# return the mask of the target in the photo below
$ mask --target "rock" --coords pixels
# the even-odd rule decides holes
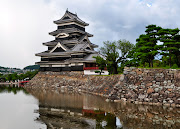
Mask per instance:
[[[151,88],[150,87],[147,91],[147,94],[150,94],[154,92],[155,91]]]
[[[134,85],[138,86],[142,83],[140,82],[138,82]]]
[[[167,103],[164,99],[163,102],[163,104],[166,104]]]
[[[153,118],[155,116],[153,114],[149,113],[146,114],[148,118]]]
[[[175,104],[180,104],[180,99],[179,97],[176,101],[175,99]]]
[[[139,75],[143,74],[142,73],[142,71],[137,71],[136,73]]]
[[[114,102],[121,102],[121,100],[114,100]]]
[[[60,110],[61,109],[57,109],[51,108],[50,110],[55,112],[59,112]]]
[[[159,93],[154,93],[153,95],[152,93],[152,98],[155,99],[157,99],[159,97]]]
[[[73,116],[74,116],[74,112],[70,112],[70,115]]]
[[[77,113],[78,116],[83,116],[83,114],[81,113]]]
[[[147,98],[144,99],[145,102],[149,102],[149,99]]]
[[[165,106],[170,106],[170,104],[166,103],[162,104]]]
[[[170,105],[173,107],[177,106],[173,103],[173,104]]]
[[[136,101],[133,103],[137,104],[140,102]]]
[[[176,94],[171,93],[169,94],[168,95],[169,98],[173,98],[175,95]]]
[[[160,85],[160,82],[156,82],[156,85]]]
[[[156,80],[156,81],[161,82],[165,79],[161,77],[157,77]]]
[[[108,102],[111,100],[109,99],[104,100],[107,102]]]
[[[124,81],[124,75],[121,75],[120,77],[120,81]]]
[[[173,104],[171,103],[175,102],[173,100],[169,100],[169,103]]]
[[[143,99],[147,96],[142,94],[141,94],[137,97],[140,99]]]
[[[162,82],[165,84],[167,84],[167,81]]]
[[[172,89],[168,89],[168,91],[172,91]]]
[[[126,98],[121,98],[121,100],[126,101]]]
[[[146,87],[152,86],[152,83],[148,83],[147,82]]]
[[[155,88],[154,91],[157,92],[159,91],[159,88]]]

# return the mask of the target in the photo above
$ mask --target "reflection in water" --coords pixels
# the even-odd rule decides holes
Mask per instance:
[[[0,125],[0,129],[40,129],[45,129],[46,127],[46,125],[41,122],[36,120],[39,116],[39,114],[34,112],[39,109],[38,100],[36,99],[32,96],[27,94],[27,93],[23,88],[12,86],[0,86]]]
[[[17,92],[21,91],[26,94],[28,94],[28,93],[24,88],[16,86],[17,85],[11,85],[13,86],[9,85],[7,86],[3,85],[0,85],[0,93],[5,93],[3,92],[7,93],[6,92],[10,93],[13,92],[15,94],[17,94]]]
[[[140,128],[145,129],[151,129],[156,128],[160,129],[171,128],[175,129],[180,127],[180,110],[177,108],[156,106],[138,105],[133,104],[129,103],[110,103],[105,102],[104,98],[97,96],[87,94],[69,93],[62,93],[58,91],[30,91],[29,92],[39,99],[39,105],[42,110],[39,110],[40,114],[40,120],[41,118],[45,124],[50,128],[56,127],[58,128],[62,127],[67,128],[95,128],[102,129],[106,128],[109,129],[113,128],[134,129]]]

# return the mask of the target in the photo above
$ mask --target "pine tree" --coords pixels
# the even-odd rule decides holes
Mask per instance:
[[[158,32],[160,36],[160,41],[163,42],[163,45],[161,45],[161,51],[162,49],[161,55],[163,55],[169,57],[169,65],[171,68],[173,63],[174,63],[172,59],[173,56],[177,56],[178,58],[179,54],[178,56],[179,52],[179,47],[180,49],[179,44],[180,46],[179,39],[179,35],[178,37],[179,29],[177,28],[175,29],[162,29]]]
[[[153,61],[155,57],[158,53],[158,47],[157,42],[159,37],[158,36],[158,32],[161,28],[161,27],[154,25],[149,25],[145,27],[147,28],[145,32],[147,33],[145,34],[140,35],[138,39],[137,38],[136,43],[137,41],[134,55],[134,59],[139,59],[141,64],[145,67],[145,64],[146,62],[149,63],[149,67],[153,67]]]

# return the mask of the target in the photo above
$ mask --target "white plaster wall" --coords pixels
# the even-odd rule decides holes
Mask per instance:
[[[99,75],[99,73],[98,73],[93,72],[98,70],[84,70],[84,75]],[[104,73],[101,73],[101,75],[109,75],[109,72],[107,70],[103,70]]]

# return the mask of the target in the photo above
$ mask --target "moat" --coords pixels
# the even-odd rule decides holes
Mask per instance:
[[[135,129],[139,128],[144,129],[151,129],[156,128],[160,129],[171,128],[175,129],[180,127],[180,109],[171,107],[161,106],[139,105],[134,104],[125,102],[120,103],[106,102],[105,98],[98,96],[87,94],[61,91],[33,90],[29,90],[27,91],[20,87],[4,86],[0,86],[0,104],[1,102],[0,111],[0,122],[1,120],[0,128],[12,129],[35,129],[58,128],[69,129],[67,128],[76,129],[117,129]]]

